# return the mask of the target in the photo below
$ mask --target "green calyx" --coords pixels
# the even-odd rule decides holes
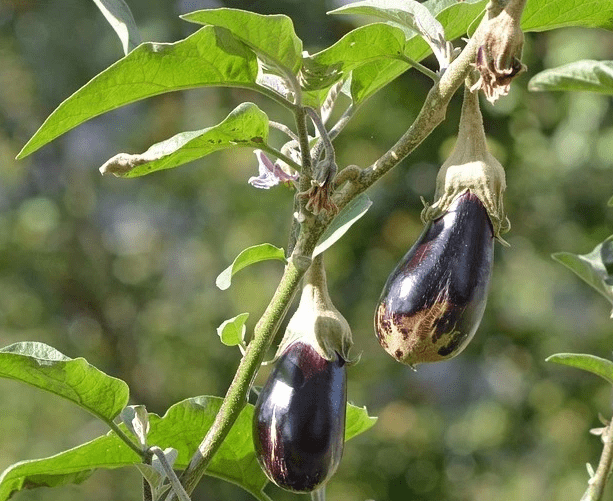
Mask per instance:
[[[437,176],[434,203],[430,205],[424,201],[424,208],[420,217],[425,223],[438,218],[445,214],[456,198],[468,189],[480,199],[487,211],[493,226],[495,236],[501,243],[508,245],[500,236],[510,230],[510,223],[504,210],[503,201],[503,194],[506,188],[505,170],[488,150],[477,94],[470,91],[467,85],[464,92],[464,98],[457,142],[452,153],[441,167]]]
[[[333,304],[328,293],[326,276],[323,261],[323,254],[319,254],[313,261],[311,266],[305,275],[302,292],[298,308],[288,323],[285,334],[278,348],[276,357],[280,356],[290,345],[299,340],[303,342],[311,344],[322,357],[329,361],[336,360],[337,354],[350,363],[354,361],[349,356],[349,351],[353,345],[351,329],[347,321]]]

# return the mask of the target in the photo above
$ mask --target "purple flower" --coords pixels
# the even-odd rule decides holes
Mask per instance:
[[[299,177],[298,173],[294,174],[289,174],[284,171],[277,162],[273,163],[262,150],[256,149],[254,152],[258,160],[258,165],[259,175],[256,177],[251,177],[248,181],[248,183],[257,188],[264,189],[268,189],[282,182],[287,182],[296,181]]]

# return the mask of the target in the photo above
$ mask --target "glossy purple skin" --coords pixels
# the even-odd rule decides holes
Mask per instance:
[[[428,224],[419,238],[390,275],[384,287],[375,316],[375,328],[380,344],[397,360],[408,365],[441,360],[455,356],[463,350],[474,335],[484,313],[492,268],[494,240],[492,226],[486,211],[478,197],[469,191],[455,199],[447,213]]]
[[[298,341],[289,346],[279,360],[258,397],[254,412],[253,433],[256,456],[267,477],[277,485],[287,490],[299,492],[310,492],[324,484],[335,472],[341,459],[344,442],[346,399],[346,369],[344,360],[338,355],[336,361],[327,361],[309,345]]]

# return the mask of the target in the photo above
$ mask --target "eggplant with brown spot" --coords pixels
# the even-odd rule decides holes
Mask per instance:
[[[479,198],[470,191],[465,191],[456,198],[444,215],[428,223],[417,241],[399,263],[386,282],[375,315],[375,328],[380,344],[396,360],[411,366],[421,363],[438,361],[450,358],[460,353],[474,336],[484,312],[492,269],[493,259],[494,231],[487,212]]]
[[[259,395],[255,408],[253,426],[254,445],[259,463],[269,479],[284,489],[297,492],[310,492],[322,486],[336,471],[342,456],[344,441],[346,402],[346,366],[342,357],[336,354],[333,360],[327,360],[309,342],[297,341],[286,348]]]

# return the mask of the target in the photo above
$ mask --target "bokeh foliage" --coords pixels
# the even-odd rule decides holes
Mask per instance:
[[[436,172],[453,145],[459,116],[459,94],[448,111],[448,118],[419,149],[369,192],[374,203],[365,217],[327,253],[331,296],[353,327],[356,350],[363,352],[360,364],[349,372],[349,398],[381,418],[373,430],[349,443],[337,475],[327,488],[330,499],[500,500],[579,499],[587,480],[585,462],[597,460],[601,443],[587,431],[598,425],[597,412],[610,415],[611,391],[597,378],[543,362],[552,352],[573,351],[611,357],[609,306],[600,296],[549,257],[555,252],[587,253],[612,233],[612,209],[605,206],[613,191],[613,116],[610,97],[584,93],[527,93],[526,81],[540,70],[582,59],[613,59],[613,33],[598,30],[564,29],[528,36],[523,58],[529,72],[515,81],[510,95],[482,108],[492,151],[507,169],[506,205],[512,222],[508,248],[497,247],[493,283],[485,318],[473,342],[457,359],[409,371],[382,352],[373,334],[372,314],[385,278],[421,231],[419,196],[431,200]],[[0,11],[0,346],[24,340],[44,341],[72,357],[83,356],[99,368],[130,383],[132,401],[160,414],[180,399],[205,394],[223,395],[238,363],[239,350],[220,344],[215,327],[241,312],[249,312],[248,332],[266,305],[280,275],[279,263],[261,263],[235,276],[232,288],[222,292],[215,287],[215,278],[244,247],[267,241],[284,248],[289,230],[292,194],[284,187],[260,192],[245,182],[258,168],[249,150],[222,152],[177,170],[159,172],[142,179],[101,178],[96,168],[118,151],[137,152],[182,130],[204,128],[221,121],[241,100],[252,100],[273,119],[286,120],[285,112],[249,90],[200,89],[156,97],[91,120],[20,163],[13,158],[46,117],[62,100],[122,55],[122,47],[93,2],[3,0]],[[17,460],[50,455],[106,432],[102,425],[64,402],[4,379],[0,386],[4,411],[0,418],[0,470]],[[144,39],[172,42],[196,30],[177,15],[213,5],[243,8],[257,12],[288,14],[311,54],[355,26],[345,16],[324,16],[337,5],[330,2],[234,1],[149,2],[129,0]],[[366,165],[383,153],[414,118],[431,82],[411,71],[366,102],[337,143],[338,163]],[[135,470],[96,474],[81,486],[19,493],[15,499],[138,499],[140,480]],[[250,499],[241,489],[206,477],[193,499]],[[273,499],[292,499],[291,495],[269,487]]]

